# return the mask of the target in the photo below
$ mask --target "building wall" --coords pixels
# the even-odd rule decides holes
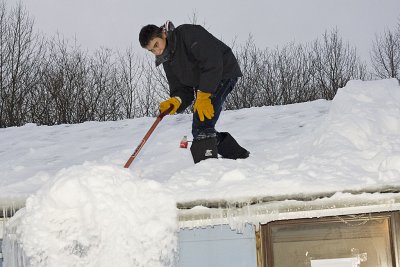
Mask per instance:
[[[3,234],[4,224],[5,222],[3,218],[0,218],[0,267],[4,266],[3,265],[3,259],[2,248]]]
[[[255,228],[251,225],[246,225],[241,234],[230,229],[229,225],[220,225],[212,227],[189,229],[182,229],[179,233],[179,250],[178,267],[257,267]]]

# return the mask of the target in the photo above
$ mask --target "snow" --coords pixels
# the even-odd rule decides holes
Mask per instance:
[[[53,266],[85,266],[89,267],[114,266],[171,266],[175,258],[177,243],[176,204],[172,194],[159,183],[151,180],[137,179],[127,170],[114,166],[95,165],[87,163],[82,165],[61,170],[52,180],[47,183],[35,194],[28,198],[22,217],[18,216],[9,223],[16,226],[17,239],[22,244],[27,261],[24,266],[34,266],[38,267]]]
[[[18,233],[18,240],[22,241],[25,253],[35,261],[46,259],[43,266],[60,265],[54,255],[62,255],[71,259],[71,266],[92,266],[96,259],[100,259],[109,267],[111,258],[116,266],[137,262],[136,266],[170,266],[176,251],[177,214],[190,220],[209,209],[201,207],[177,211],[175,206],[190,207],[212,203],[251,203],[272,199],[271,204],[248,207],[234,214],[222,209],[213,212],[224,218],[231,217],[226,222],[237,225],[255,221],[265,214],[274,219],[293,218],[279,212],[292,206],[302,216],[323,216],[321,211],[310,212],[295,200],[298,196],[316,198],[307,205],[321,205],[326,209],[337,208],[336,212],[347,213],[343,210],[353,201],[360,204],[360,208],[352,208],[351,212],[370,210],[399,209],[399,194],[379,194],[384,190],[400,191],[400,87],[396,79],[375,81],[350,81],[345,88],[339,89],[333,101],[319,100],[311,102],[282,106],[252,108],[223,112],[216,129],[230,132],[240,144],[251,152],[250,158],[237,160],[213,159],[194,164],[189,149],[178,148],[180,140],[191,132],[191,115],[183,114],[165,117],[161,122],[128,170],[122,167],[156,118],[143,118],[113,122],[88,122],[76,125],[40,126],[30,124],[0,130],[0,204],[22,206],[27,198],[26,205],[9,224],[9,231]],[[203,224],[220,222],[211,218],[200,218]],[[188,222],[178,226],[194,226]],[[121,259],[116,265],[114,259]]]
[[[308,185],[294,190],[290,186],[294,178],[284,177],[290,180],[279,180],[274,177],[292,173],[289,169],[304,156],[302,150],[312,142],[310,136],[322,122],[329,110],[330,101],[319,100],[314,102],[283,106],[253,108],[223,112],[216,129],[230,132],[240,144],[251,151],[250,159],[242,160],[217,159],[205,161],[194,165],[189,149],[178,148],[180,141],[184,135],[190,136],[191,128],[191,114],[168,116],[163,119],[130,167],[129,171],[135,178],[153,180],[172,190],[177,201],[181,202],[202,199],[234,199],[281,193],[270,187],[271,183],[279,186],[282,194],[295,192],[304,189],[304,193],[310,189]],[[74,125],[38,126],[30,124],[20,127],[0,129],[0,166],[2,170],[0,184],[0,195],[3,199],[24,198],[34,193],[49,180],[50,182],[61,169],[89,162],[100,165],[122,167],[156,118],[140,118],[114,122],[88,122]]]

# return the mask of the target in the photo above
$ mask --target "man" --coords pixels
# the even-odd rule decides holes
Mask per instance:
[[[248,157],[250,153],[239,145],[233,137],[227,132],[217,132],[214,127],[222,110],[222,106],[227,96],[233,89],[238,79],[242,74],[236,58],[230,48],[207,31],[202,26],[185,24],[175,28],[171,22],[167,21],[163,26],[149,25],[143,27],[140,32],[139,39],[141,46],[156,55],[156,66],[163,64],[170,90],[170,98],[160,103],[160,112],[165,112],[172,106],[171,114],[184,111],[195,99],[192,128],[193,140],[191,151],[195,163],[208,158],[217,158],[219,154],[225,158],[235,159]]]

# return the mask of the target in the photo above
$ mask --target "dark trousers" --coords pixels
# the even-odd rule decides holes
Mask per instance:
[[[222,80],[219,85],[215,93],[211,96],[211,100],[214,108],[214,116],[210,121],[206,118],[202,123],[200,120],[197,112],[193,113],[192,131],[193,139],[196,140],[204,139],[205,138],[216,137],[217,131],[215,130],[215,126],[218,119],[222,110],[223,105],[229,93],[232,91],[238,80],[238,78],[232,78],[230,79]]]

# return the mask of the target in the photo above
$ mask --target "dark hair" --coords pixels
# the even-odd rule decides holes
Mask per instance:
[[[141,29],[141,30],[139,34],[139,39],[140,45],[144,48],[148,45],[151,40],[157,37],[162,38],[162,28],[152,24],[150,24],[145,26]]]

